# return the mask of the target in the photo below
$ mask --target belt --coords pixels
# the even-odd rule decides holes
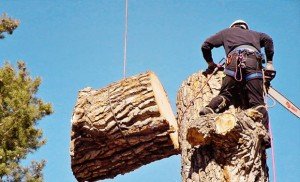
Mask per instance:
[[[231,51],[230,50],[230,54],[231,52],[246,51],[254,53],[254,52],[258,52],[259,54],[259,52],[254,46],[248,45],[241,45],[235,48]]]

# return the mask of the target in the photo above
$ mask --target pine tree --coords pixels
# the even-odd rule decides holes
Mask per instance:
[[[42,138],[42,130],[37,128],[36,129],[37,122],[45,116],[53,113],[51,104],[45,102],[36,96],[39,87],[41,83],[41,78],[32,78],[27,70],[25,63],[21,61],[18,62],[18,67],[16,68],[7,62],[0,69],[0,148],[0,181],[43,181],[42,169],[46,165],[44,160],[38,162],[32,161],[30,166],[25,167],[20,164],[22,159],[25,159],[28,154],[32,153],[45,144],[45,139]],[[3,32],[10,34],[16,29],[20,22],[12,19],[3,14],[0,18],[0,38],[4,38]]]
[[[7,16],[8,15],[4,13],[0,18],[0,39],[2,39],[6,37],[2,34],[5,32],[9,33],[7,34],[12,34],[15,29],[19,26],[19,21],[11,18]]]

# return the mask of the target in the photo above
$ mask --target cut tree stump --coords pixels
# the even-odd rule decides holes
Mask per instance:
[[[190,76],[182,85],[177,96],[177,110],[179,127],[179,138],[181,150],[182,172],[182,182],[205,182],[209,181],[218,182],[245,182],[268,181],[268,169],[266,165],[266,154],[265,149],[269,147],[269,136],[268,131],[262,123],[262,115],[255,110],[251,109],[243,111],[230,106],[230,109],[221,114],[210,114],[200,117],[198,113],[202,107],[206,106],[211,99],[218,94],[224,74],[220,72],[212,76],[207,85],[205,84],[209,75],[206,78],[201,71]],[[203,86],[203,90],[199,93],[199,91]]]
[[[156,75],[152,71],[125,79],[118,82],[111,84],[104,88],[97,90],[90,88],[86,88],[80,91],[73,114],[72,120],[71,145],[70,149],[71,157],[71,165],[73,173],[78,181],[93,181],[108,178],[112,178],[119,174],[123,174],[129,172],[154,161],[168,157],[175,154],[179,154],[178,133],[178,126],[166,94]]]

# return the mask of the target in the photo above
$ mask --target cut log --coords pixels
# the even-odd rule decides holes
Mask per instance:
[[[152,71],[125,79],[118,82],[111,84],[104,88],[97,90],[86,88],[80,91],[73,114],[72,120],[71,145],[70,149],[71,155],[71,164],[73,173],[78,181],[91,181],[108,178],[112,178],[119,174],[123,174],[131,171],[151,162],[171,156],[179,153],[178,134],[178,126],[166,94],[156,75]]]
[[[265,149],[269,147],[269,136],[268,131],[262,123],[262,115],[255,110],[250,109],[244,111],[236,109],[231,106],[229,110],[219,114],[211,114],[199,117],[199,110],[206,105],[212,98],[218,94],[221,84],[223,73],[219,72],[211,78],[206,86],[207,77],[200,72],[189,77],[182,85],[178,92],[177,103],[178,122],[180,126],[179,133],[179,140],[182,151],[181,155],[182,163],[182,181],[186,182],[211,181],[219,182],[228,181],[232,182],[239,181],[249,182],[260,181],[268,181],[268,172],[266,164],[266,156]],[[203,91],[198,92],[203,86]]]

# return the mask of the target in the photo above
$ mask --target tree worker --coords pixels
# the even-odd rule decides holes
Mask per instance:
[[[274,73],[275,71],[272,63],[274,51],[273,42],[272,38],[266,34],[250,30],[248,24],[242,20],[236,20],[227,28],[206,39],[201,48],[204,58],[208,64],[206,72],[208,74],[212,73],[217,66],[213,61],[211,49],[223,46],[227,56],[224,72],[226,76],[223,79],[219,95],[213,98],[208,105],[201,110],[199,114],[204,115],[211,113],[216,113],[223,112],[230,104],[235,104],[238,99],[240,94],[243,93],[244,101],[241,105],[245,108],[242,109],[253,108],[263,114],[264,118],[263,124],[267,124],[268,118],[267,112],[265,106],[263,94],[263,81],[262,64],[264,61],[263,56],[260,49],[264,46],[267,62],[265,69],[266,70]],[[273,78],[269,77],[267,78],[269,81]]]

